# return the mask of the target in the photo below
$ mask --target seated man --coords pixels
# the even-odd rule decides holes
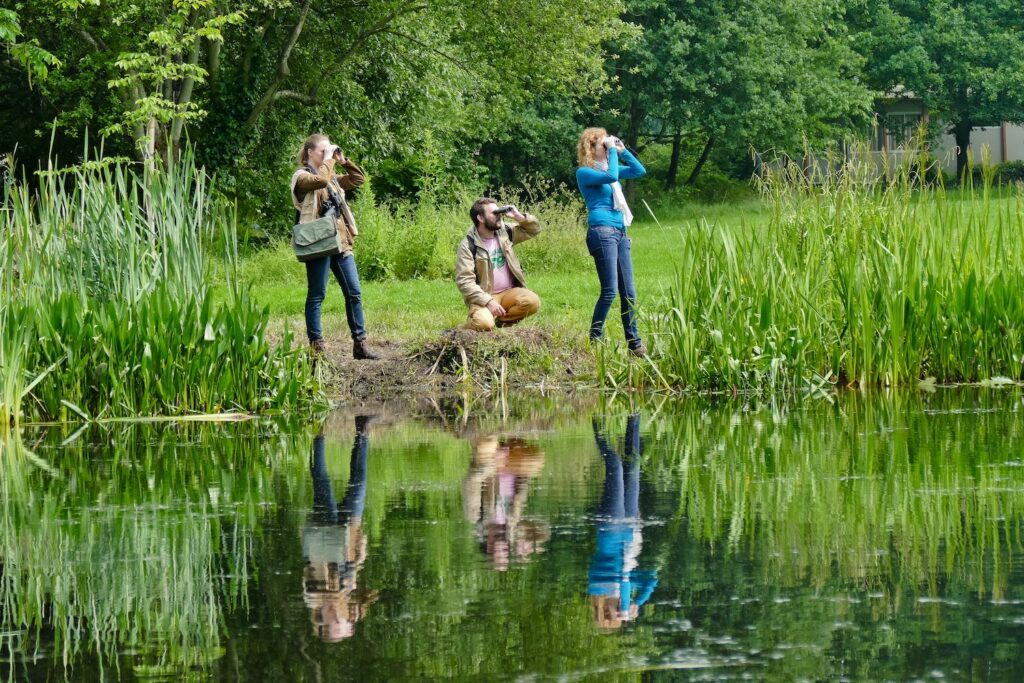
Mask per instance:
[[[469,214],[474,224],[458,247],[456,262],[456,283],[468,307],[469,318],[460,328],[477,331],[490,331],[496,326],[511,325],[537,312],[540,307],[540,298],[526,287],[521,267],[512,246],[535,236],[540,232],[540,226],[535,217],[523,214],[514,206],[498,208],[494,199],[480,198],[473,205]],[[502,217],[506,213],[519,224],[511,228],[503,224]]]

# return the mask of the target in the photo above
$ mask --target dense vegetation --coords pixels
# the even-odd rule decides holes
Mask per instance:
[[[792,412],[768,405],[647,404],[643,410],[642,504],[646,520],[641,562],[655,561],[663,578],[656,600],[630,630],[614,638],[595,629],[584,594],[602,472],[590,425],[593,410],[609,434],[622,436],[626,405],[515,404],[511,418],[451,414],[451,423],[415,422],[373,430],[362,529],[370,545],[358,585],[377,599],[357,626],[359,648],[372,648],[372,663],[343,649],[337,659],[306,645],[326,666],[369,666],[385,659],[405,662],[410,675],[464,675],[523,665],[520,652],[532,653],[531,666],[550,673],[659,653],[651,626],[678,612],[711,634],[758,627],[762,649],[796,640],[827,644],[838,619],[865,619],[859,608],[894,628],[862,629],[855,642],[898,652],[944,638],[957,647],[980,645],[987,632],[964,614],[965,605],[1020,598],[1013,574],[1020,563],[1024,421],[1010,394],[943,392],[930,396],[843,396],[833,407],[823,402]],[[280,434],[272,424],[93,427],[76,436],[69,430],[47,435],[37,450],[62,477],[36,466],[30,443],[1,442],[0,548],[5,557],[0,606],[12,670],[35,656],[50,656],[57,677],[86,678],[94,661],[151,676],[182,677],[188,671],[283,670],[312,630],[302,596],[302,539],[313,503],[308,460],[312,432]],[[463,510],[474,434],[522,434],[538,441],[541,456],[530,483],[523,517],[554,531],[543,552],[518,559],[510,572],[493,571]],[[351,417],[328,426],[326,451],[336,494],[350,475]],[[829,662],[798,655],[808,678],[828,678]],[[750,601],[741,609],[715,602],[724,585]],[[852,658],[863,678],[880,679],[879,662]],[[792,677],[792,662],[780,660],[771,671],[782,681]],[[932,615],[941,626],[920,634],[922,615]],[[270,635],[252,629],[272,621]],[[940,612],[940,601],[958,601]]]
[[[702,220],[679,232],[676,282],[663,301],[647,307],[655,350],[651,364],[637,368],[610,356],[608,374],[611,381],[708,390],[783,391],[835,385],[914,386],[920,381],[954,382],[1022,378],[1021,342],[1024,337],[1024,311],[1018,294],[1024,286],[1024,269],[1017,255],[1024,249],[1024,201],[1019,193],[994,195],[990,177],[951,198],[943,188],[915,187],[912,179],[922,176],[920,167],[902,166],[892,183],[874,179],[874,167],[850,160],[839,174],[810,178],[793,167],[768,177],[764,189],[773,211],[766,223],[719,224]]]
[[[267,311],[251,300],[247,287],[232,279],[225,289],[228,300],[215,305],[207,285],[210,255],[221,251],[225,269],[232,272],[235,262],[234,225],[229,207],[212,199],[206,179],[187,154],[181,162],[139,174],[119,163],[94,162],[67,173],[54,171],[43,175],[38,193],[10,179],[5,183],[0,230],[0,430],[22,420],[87,419],[237,409],[249,411],[302,407],[316,401],[308,363],[288,342],[271,346],[266,331]]]
[[[670,190],[724,177],[745,180],[752,170],[751,149],[773,156],[869,133],[874,100],[898,90],[915,93],[929,109],[932,132],[953,125],[961,148],[974,127],[1024,119],[1024,10],[1014,0],[856,0],[778,0],[689,2],[682,0],[482,0],[478,2],[391,0],[331,4],[316,0],[164,0],[142,6],[132,1],[57,0],[18,4],[0,11],[0,38],[9,56],[0,62],[0,153],[14,152],[28,169],[49,158],[51,133],[63,161],[77,160],[86,131],[107,135],[106,152],[139,158],[193,141],[201,164],[218,174],[221,189],[239,200],[242,231],[283,237],[291,215],[283,198],[294,149],[305,136],[319,129],[330,134],[369,170],[378,200],[417,198],[425,189],[447,203],[461,189],[517,185],[526,173],[558,182],[571,179],[575,138],[583,124],[607,125],[658,163],[657,183]],[[644,189],[649,199],[656,185],[652,179]]]

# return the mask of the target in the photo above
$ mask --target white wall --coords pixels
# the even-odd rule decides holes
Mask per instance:
[[[983,148],[987,146],[988,150],[990,163],[1000,163],[1004,161],[1024,160],[1024,126],[1011,124],[1007,126],[1007,151],[1006,158],[1002,158],[1001,135],[999,126],[976,128],[971,132],[971,150],[976,164],[981,162]],[[944,168],[952,172],[956,171],[955,141],[952,134],[946,133],[940,139],[938,143],[933,149],[937,157],[941,159]]]

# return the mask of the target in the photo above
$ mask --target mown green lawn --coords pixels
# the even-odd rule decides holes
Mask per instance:
[[[434,337],[443,330],[460,324],[465,319],[465,307],[453,280],[363,281],[364,310],[371,339],[389,339],[409,343],[423,342]],[[758,201],[729,206],[699,206],[677,210],[670,215],[659,215],[660,227],[649,215],[641,216],[631,228],[636,286],[640,305],[655,301],[674,281],[680,232],[692,228],[695,220],[717,221],[734,224],[766,220],[766,209]],[[571,272],[530,272],[528,250],[544,248],[544,233],[523,248],[528,284],[542,298],[542,311],[523,325],[538,326],[549,331],[556,343],[584,347],[591,313],[599,291],[597,276],[591,264]],[[303,266],[292,258],[286,246],[242,259],[239,277],[251,284],[254,297],[269,308],[274,325],[288,325],[301,340],[304,328],[305,275]],[[343,339],[348,335],[342,294],[338,285],[329,288],[324,310],[324,329],[328,338]],[[617,303],[613,308],[607,329],[611,340],[622,341]],[[584,251],[585,232],[580,229],[579,248]]]

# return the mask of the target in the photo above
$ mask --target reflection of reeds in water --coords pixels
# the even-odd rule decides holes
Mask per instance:
[[[1018,458],[1024,444],[1024,420],[1001,399],[982,400],[964,412],[933,414],[925,410],[942,410],[942,394],[928,406],[915,397],[875,400],[852,398],[833,411],[782,412],[683,412],[659,424],[671,455],[656,459],[654,482],[680,489],[680,513],[689,519],[692,534],[729,552],[748,552],[772,558],[766,568],[769,582],[808,580],[820,587],[831,581],[885,589],[897,575],[933,593],[941,576],[957,575],[958,583],[998,600],[1006,586],[1006,555],[1021,553],[1021,527],[1024,516],[1024,467]],[[948,404],[963,409],[962,394]],[[988,559],[991,575],[981,565],[978,559]],[[1001,410],[983,413],[990,405]]]
[[[96,449],[75,445],[59,454],[50,475],[42,470],[19,440],[0,442],[0,459],[6,464],[0,476],[0,554],[4,559],[0,597],[1,631],[20,634],[11,640],[13,666],[38,650],[69,666],[80,656],[95,656],[101,666],[109,666],[125,652],[137,674],[164,675],[212,662],[220,655],[224,610],[245,605],[254,527],[260,506],[272,499],[271,468],[276,458],[247,426],[236,425],[230,439],[212,440],[227,433],[216,428],[195,426],[177,431],[130,430],[121,436],[112,456],[98,459]]]

